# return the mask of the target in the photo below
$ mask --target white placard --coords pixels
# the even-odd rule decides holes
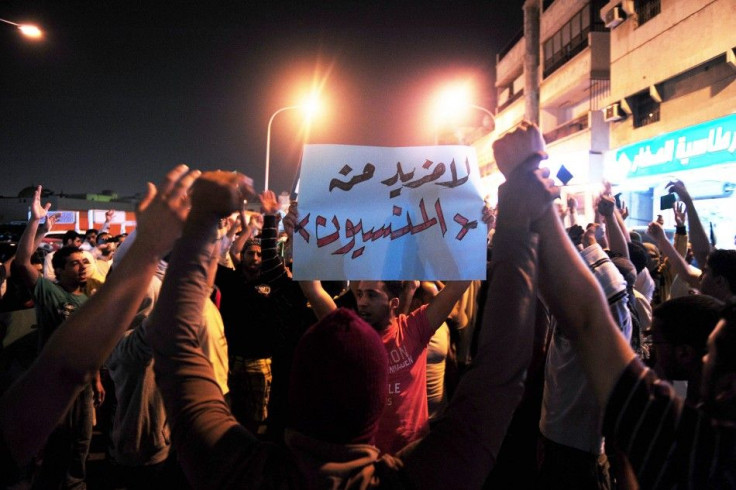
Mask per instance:
[[[435,280],[486,279],[486,226],[481,220],[483,204],[475,150],[468,146],[443,146],[391,148],[336,145],[304,145],[299,187],[299,222],[294,235],[294,279],[299,280],[319,279],[326,280]]]

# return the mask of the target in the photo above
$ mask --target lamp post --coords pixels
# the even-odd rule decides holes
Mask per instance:
[[[265,186],[264,190],[269,190],[270,151],[271,133],[272,123],[277,115],[288,110],[301,109],[305,110],[308,120],[317,111],[319,102],[317,98],[313,94],[305,103],[298,105],[287,106],[279,109],[272,114],[269,120],[267,131],[265,166],[265,177],[264,181]]]
[[[0,18],[0,22],[2,22],[14,26],[26,37],[33,39],[40,39],[43,35],[42,31],[36,26],[28,24],[20,24],[4,19]]]
[[[481,111],[488,115],[491,119],[494,125],[494,130],[495,128],[495,117],[492,112],[488,109],[478,105],[474,104],[467,104],[467,106]]]

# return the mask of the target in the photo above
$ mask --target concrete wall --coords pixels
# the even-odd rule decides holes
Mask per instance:
[[[495,133],[496,137],[500,137],[504,133],[515,127],[518,123],[522,121],[524,117],[525,105],[523,97],[515,101],[501,112],[496,115],[496,128]]]
[[[498,60],[496,67],[496,87],[507,86],[513,80],[521,76],[523,71],[524,47],[524,40],[522,37],[514,46],[502,59]]]
[[[521,73],[513,82],[512,86],[512,90],[508,90],[508,83],[502,87],[497,87],[503,89],[498,92],[498,98],[497,102],[498,106],[502,106],[513,96],[524,90],[524,77]]]
[[[630,95],[684,71],[704,61],[715,57],[736,45],[736,0],[661,0],[661,12],[640,27],[632,16],[611,31],[611,94],[614,100]],[[616,4],[612,1],[604,10]]]
[[[662,0],[662,12],[638,28],[635,19],[631,17],[611,32],[612,65],[611,70],[611,101],[621,100],[653,85],[657,86],[663,98],[660,108],[660,121],[634,129],[632,117],[611,124],[611,147],[615,148],[729,114],[736,108],[736,69],[725,62],[724,52],[736,45],[736,0]]]

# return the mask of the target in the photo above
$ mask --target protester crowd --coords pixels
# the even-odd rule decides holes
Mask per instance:
[[[79,237],[70,233],[62,248],[43,258],[36,251],[55,219],[38,188],[15,256],[2,266],[2,311],[34,312],[34,332],[0,350],[0,481],[7,488],[85,488],[86,463],[95,424],[105,440],[111,488],[392,488],[397,489],[522,488],[560,489],[736,488],[736,251],[716,249],[709,241],[685,184],[676,180],[668,185],[679,201],[673,211],[677,225],[673,242],[656,220],[649,225],[647,236],[626,230],[626,206],[619,206],[607,187],[595,199],[596,221],[582,227],[574,198],[559,206],[560,190],[540,163],[547,156],[538,127],[524,123],[494,143],[495,158],[507,181],[498,190],[498,207],[481,211],[490,233],[485,281],[293,281],[289,247],[300,212],[295,203],[283,219],[286,241],[279,234],[280,204],[271,190],[257,195],[263,216],[249,218],[242,208],[244,199],[257,199],[249,178],[230,171],[199,172],[180,164],[157,186],[150,184],[139,206],[135,233],[112,242],[106,227]]]

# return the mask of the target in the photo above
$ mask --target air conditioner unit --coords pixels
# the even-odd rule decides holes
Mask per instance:
[[[604,22],[606,28],[612,29],[622,23],[625,19],[625,14],[620,6],[615,6],[610,10],[605,13]]]
[[[620,102],[616,102],[609,105],[604,108],[603,113],[605,122],[612,122],[621,120],[626,117],[626,113],[621,107]]]

